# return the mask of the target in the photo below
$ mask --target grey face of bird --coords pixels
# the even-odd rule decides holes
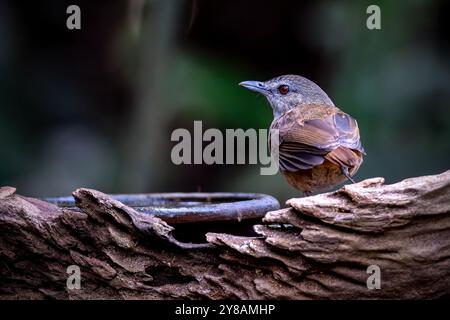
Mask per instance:
[[[269,102],[273,110],[274,118],[276,118],[293,108],[309,104],[318,104],[334,106],[334,104],[325,92],[315,83],[303,77],[296,75],[283,75],[264,82],[258,81],[244,81],[238,84],[250,90],[263,94]]]

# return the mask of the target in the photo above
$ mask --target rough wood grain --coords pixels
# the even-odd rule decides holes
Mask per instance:
[[[385,185],[382,178],[369,179],[353,185],[347,185],[337,191],[310,197],[288,200],[289,208],[267,213],[261,224],[253,226],[260,237],[235,236],[227,234],[208,233],[204,244],[182,243],[173,236],[174,228],[158,218],[140,213],[98,191],[78,188],[73,194],[82,212],[65,210],[46,202],[21,196],[11,187],[0,188],[0,299],[35,298],[80,299],[174,299],[178,298],[201,299],[297,299],[436,298],[450,295],[450,170],[442,174],[408,179],[392,185]],[[381,269],[381,289],[367,289],[367,267],[375,264]],[[81,268],[81,289],[67,289],[67,268],[72,264]]]

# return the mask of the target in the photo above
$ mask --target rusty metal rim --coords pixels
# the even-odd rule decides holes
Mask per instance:
[[[273,197],[269,195],[256,193],[152,193],[148,194],[123,194],[109,195],[114,199],[119,201],[139,212],[154,215],[171,224],[176,224],[197,222],[230,221],[237,221],[262,218],[266,212],[279,209],[280,207],[279,202]],[[75,210],[80,210],[76,207],[75,200],[71,197],[57,197],[55,198],[45,198],[44,200],[64,208]]]

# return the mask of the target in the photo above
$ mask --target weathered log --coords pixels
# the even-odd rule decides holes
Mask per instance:
[[[442,174],[413,178],[391,185],[385,185],[382,178],[369,179],[353,185],[347,185],[337,191],[288,201],[289,208],[268,212],[263,221],[253,228],[262,237],[253,237],[214,233],[206,234],[206,244],[191,244],[182,242],[174,237],[174,228],[158,218],[138,212],[100,192],[88,189],[79,189],[72,193],[81,212],[64,209],[43,201],[18,195],[13,187],[0,188],[0,299],[33,298],[78,299],[148,299],[199,298],[276,299],[418,298],[438,298],[450,295],[450,170]],[[66,283],[68,276],[67,267],[75,264],[81,269],[81,289],[68,289]],[[368,289],[368,266],[380,267],[381,280],[380,289]]]

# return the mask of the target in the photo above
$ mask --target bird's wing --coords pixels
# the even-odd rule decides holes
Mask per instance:
[[[335,162],[339,161],[340,165],[352,166],[354,160],[350,153],[343,151],[337,151],[331,154],[332,151],[339,149],[351,149],[364,153],[359,136],[359,132],[356,120],[336,108],[336,111],[329,114],[314,116],[309,115],[305,121],[300,109],[295,108],[273,121],[271,128],[279,130],[280,143],[279,148],[279,160],[280,168],[285,171],[290,171],[307,170],[323,163],[325,159]],[[327,157],[328,154],[335,157]]]
[[[365,154],[364,149],[360,140],[359,128],[356,120],[347,114],[342,112],[338,112],[332,116],[333,124],[339,134],[339,142],[340,146],[361,152],[361,153]]]

